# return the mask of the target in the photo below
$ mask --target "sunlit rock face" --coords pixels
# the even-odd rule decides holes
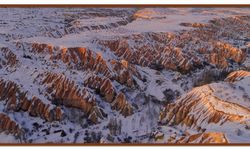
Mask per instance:
[[[56,61],[61,61],[65,64],[70,68],[80,70],[89,69],[99,74],[103,74],[104,76],[111,77],[111,71],[108,67],[106,61],[103,59],[101,54],[97,54],[92,51],[85,48],[79,47],[72,48],[56,47],[52,45],[46,44],[41,44],[35,43],[31,45],[31,47],[30,51],[35,54],[40,53],[44,54],[45,55],[49,54],[50,55],[49,59],[51,62]]]
[[[103,117],[102,113],[96,105],[95,100],[95,96],[91,94],[88,90],[84,88],[80,88],[76,85],[75,85],[74,81],[71,81],[64,76],[65,75],[49,73],[44,73],[46,74],[38,75],[38,79],[40,76],[42,79],[40,83],[40,84],[44,86],[45,90],[44,92],[48,93],[48,98],[51,99],[52,103],[54,103],[58,105],[63,105],[67,107],[72,107],[80,109],[82,111],[88,115],[89,119],[95,123],[97,123],[99,119],[102,119]]]
[[[247,92],[250,88],[249,81],[250,79],[248,75],[250,73],[246,71],[237,71],[230,73],[225,80],[230,82],[224,82],[214,83],[194,88],[191,91],[184,95],[173,103],[168,104],[160,114],[160,121],[161,123],[173,126],[179,125],[185,129],[193,129],[197,131],[197,132],[212,131],[216,128],[221,128],[225,133],[230,134],[231,131],[223,128],[230,128],[233,130],[237,128],[236,126],[240,126],[247,127],[240,130],[245,130],[245,128],[248,133],[249,120],[250,116],[249,93]],[[184,137],[179,141],[187,141],[188,143],[190,137]],[[203,134],[200,134],[192,137],[198,137]],[[205,136],[209,136],[209,134]]]
[[[24,131],[22,131],[17,123],[9,118],[8,115],[4,114],[5,113],[0,113],[0,120],[1,120],[0,124],[0,128],[1,132],[3,132],[7,134],[11,134],[18,137],[19,135],[19,137],[23,134],[22,132]]]
[[[175,139],[173,138],[168,141],[171,143],[182,143],[182,144],[184,143],[189,144],[196,143],[203,144],[201,143],[206,144],[216,144],[214,143],[220,144],[224,144],[228,143],[227,139],[223,133],[217,132],[207,132],[209,133],[203,132],[205,133],[194,134],[186,136],[180,137],[179,139]]]
[[[120,113],[126,117],[127,116],[129,116],[133,114],[133,109],[132,107],[127,101],[124,94],[123,93],[119,93],[115,98],[113,102],[112,103],[112,108],[118,111],[120,111]]]
[[[35,117],[39,117],[47,121],[60,120],[62,117],[62,113],[60,108],[59,107],[51,106],[50,104],[46,104],[40,99],[34,96],[31,98],[27,98],[26,93],[27,95],[27,91],[22,91],[18,85],[13,82],[9,81],[4,81],[2,78],[0,81],[0,100],[5,102],[3,103],[5,103],[4,109],[7,111],[14,111],[18,112],[21,111],[28,112],[30,116]]]
[[[165,143],[250,143],[250,97],[249,93],[250,73],[249,45],[250,25],[249,8],[121,8],[0,8],[0,83],[0,143]]]
[[[243,79],[245,77],[246,77],[250,76],[250,72],[242,70],[238,70],[240,71],[236,71],[229,74],[228,77],[224,80],[229,82],[233,82]]]
[[[100,95],[104,97],[105,101],[106,101],[111,104],[111,107],[116,110],[120,112],[123,116],[129,116],[133,114],[133,110],[132,106],[128,103],[124,94],[123,93],[119,93],[119,94],[116,92],[112,83],[108,78],[101,78],[97,76],[93,75],[86,80],[85,81],[85,85],[96,90],[100,91]]]
[[[103,78],[100,77],[93,74],[91,74],[89,78],[85,80],[85,85],[96,90],[99,90],[101,95],[104,96],[106,101],[110,103],[112,102],[115,96],[116,92],[112,83],[110,79],[108,78],[103,77]]]
[[[232,45],[221,42],[211,41],[204,41],[198,37],[194,38],[192,34],[188,33],[183,33],[179,35],[154,34],[142,35],[134,35],[123,40],[123,39],[112,41],[103,41],[100,43],[111,49],[117,56],[125,59],[129,62],[140,65],[145,67],[146,66],[155,69],[161,68],[168,69],[185,73],[193,70],[199,68],[203,67],[207,64],[213,65],[219,68],[226,68],[230,66],[233,62],[238,63],[242,63],[246,57],[246,53],[240,49],[233,47]],[[137,43],[133,46],[129,45],[130,42]],[[156,39],[165,39],[164,43]],[[197,31],[197,34],[204,34]],[[149,44],[148,41],[155,41]],[[227,60],[232,60],[231,62]]]
[[[212,123],[220,125],[229,122],[245,123],[244,121],[248,120],[250,116],[249,115],[250,110],[246,107],[241,105],[236,102],[232,102],[219,98],[212,92],[217,90],[212,87],[206,84],[205,86],[199,87],[194,89],[186,95],[181,99],[177,100],[177,102],[172,104],[167,105],[165,109],[168,112],[163,112],[160,117],[162,121],[167,123],[171,125],[177,125],[179,124],[193,128],[197,128],[199,130],[204,127],[208,124]]]
[[[207,65],[211,65],[221,69],[227,68],[234,64],[240,64],[244,62],[247,54],[246,49],[240,49],[234,46],[233,43],[226,43],[222,40],[230,38],[235,38],[240,36],[237,30],[250,30],[249,24],[241,20],[241,17],[234,17],[236,18],[218,19],[213,20],[208,24],[203,26],[199,25],[192,25],[197,28],[191,31],[184,31],[176,34],[168,33],[151,33],[137,34],[113,40],[101,40],[99,43],[105,47],[110,49],[115,55],[126,60],[131,63],[156,69],[164,69],[178,71],[185,73],[189,72],[198,68],[202,68]],[[231,31],[233,35],[225,33],[227,29]],[[233,24],[224,23],[228,21]],[[221,32],[220,28],[225,28]],[[232,31],[232,27],[237,29]],[[245,19],[250,20],[247,16]]]
[[[54,62],[59,63],[61,62],[66,65],[67,68],[71,69],[75,69],[81,71],[89,70],[94,73],[98,75],[102,75],[112,80],[115,80],[122,84],[126,84],[129,88],[134,86],[134,81],[133,76],[134,76],[140,79],[141,78],[139,73],[136,69],[136,67],[130,64],[125,60],[115,61],[117,60],[107,60],[103,58],[102,53],[96,53],[93,51],[83,47],[72,47],[74,48],[69,47],[69,48],[50,45],[51,44],[40,44],[36,43],[30,44],[23,44],[17,43],[16,45],[19,49],[21,48],[25,48],[29,49],[28,53],[29,52],[36,55],[39,54],[43,56],[47,56],[47,61],[45,58],[45,62],[50,61],[50,63],[54,63],[55,68],[56,67],[60,67]],[[40,57],[42,56],[37,56]]]

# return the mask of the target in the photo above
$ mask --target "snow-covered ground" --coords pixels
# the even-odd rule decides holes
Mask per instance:
[[[35,95],[45,103],[54,106],[45,93],[40,93],[43,88],[36,81],[38,75],[47,72],[62,74],[82,88],[84,81],[89,74],[88,70],[79,70],[70,68],[60,60],[54,63],[50,61],[51,55],[48,53],[43,54],[31,52],[29,44],[37,43],[50,45],[61,48],[82,47],[89,49],[95,53],[101,53],[109,68],[113,68],[110,64],[111,60],[119,60],[121,59],[107,48],[104,52],[102,46],[97,41],[113,39],[126,38],[134,34],[143,35],[150,33],[173,33],[185,31],[193,31],[194,27],[185,27],[180,23],[198,23],[207,24],[215,18],[224,18],[238,16],[250,16],[250,8],[132,8],[0,8],[0,48],[7,47],[15,54],[19,62],[15,67],[5,66],[6,61],[4,57],[4,53],[0,51],[0,79],[13,82],[20,86],[20,90],[27,91],[28,99]],[[32,117],[26,112],[10,112],[6,110],[4,102],[0,102],[0,112],[7,114],[13,120],[18,123],[25,132],[24,141],[29,143],[45,143],[49,142],[64,143],[104,142],[119,143],[123,142],[146,143],[166,143],[172,134],[180,136],[185,132],[196,133],[193,129],[187,129],[180,126],[170,126],[159,124],[159,118],[160,112],[169,102],[174,102],[186,93],[192,90],[194,85],[192,81],[198,78],[197,76],[205,70],[198,69],[191,73],[187,74],[182,74],[177,71],[163,69],[163,71],[141,66],[137,64],[133,64],[138,72],[146,80],[142,80],[132,76],[136,83],[136,87],[130,88],[114,80],[111,81],[116,90],[124,92],[129,102],[134,108],[133,115],[126,117],[122,116],[119,112],[112,110],[109,104],[103,100],[104,98],[98,94],[92,89],[87,88],[96,98],[97,106],[102,108],[108,116],[97,124],[89,124],[86,120],[84,113],[74,108],[68,108],[62,106],[63,111],[66,115],[62,121],[46,122],[40,118],[36,117]],[[223,81],[212,81],[211,87],[215,89],[214,95],[230,103],[235,103],[243,106],[247,109],[239,112],[249,116],[250,100],[246,95],[250,93],[250,80],[248,78],[237,82],[234,89],[231,84]],[[207,131],[224,132],[231,130],[234,132],[228,132],[226,136],[229,142],[249,142],[249,132],[237,136],[232,134],[239,128],[243,128],[243,126],[231,123],[219,128],[214,128],[215,126],[208,124]],[[0,134],[0,143],[15,143],[20,141],[10,134],[7,136],[4,132]],[[115,135],[109,128],[109,124],[115,122],[120,128]],[[211,99],[211,103],[219,110],[223,110],[220,103],[216,100]],[[238,114],[234,107],[229,106],[226,113],[234,113]],[[249,55],[243,63],[244,67],[249,66],[250,59]],[[162,139],[158,140],[154,134],[156,131],[158,136],[165,135]],[[20,43],[25,46],[17,48]],[[136,45],[136,41],[128,44]],[[1,67],[1,59],[5,61],[2,63],[3,67]],[[32,58],[23,57],[25,54]],[[240,69],[235,66],[234,70]],[[92,140],[86,139],[91,136]]]

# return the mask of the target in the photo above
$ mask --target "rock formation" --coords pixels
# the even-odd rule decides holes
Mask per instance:
[[[229,122],[233,122],[239,124],[247,124],[249,117],[250,109],[242,104],[239,100],[232,100],[222,99],[222,97],[218,97],[215,92],[219,90],[215,89],[217,88],[219,89],[220,84],[216,85],[206,85],[192,89],[191,91],[183,96],[174,103],[168,104],[160,114],[160,119],[161,123],[165,123],[169,125],[179,125],[184,126],[195,129],[199,131],[206,129],[207,124],[213,123],[215,125],[222,125]]]
[[[237,20],[237,16],[236,18],[227,18],[227,21],[232,21],[234,24],[226,24],[223,19],[211,21],[211,23],[206,25],[194,25],[200,27],[191,31],[186,31],[174,34],[166,33],[155,33],[135,34],[125,37],[121,37],[117,39],[111,40],[100,40],[99,44],[106,48],[109,48],[114,54],[120,58],[124,59],[133,64],[149,67],[153,69],[168,69],[185,73],[189,72],[195,69],[204,67],[207,65],[211,65],[221,69],[229,68],[233,63],[240,64],[246,59],[246,50],[237,48],[233,44],[224,42],[219,39],[219,37],[224,38],[231,38],[232,35],[224,34],[219,30],[222,26],[230,30],[237,27],[236,31],[245,29],[249,30],[250,26],[245,23],[243,25],[238,22],[231,20]],[[235,34],[239,34],[234,31],[232,31]],[[221,23],[214,23],[219,22]]]
[[[3,132],[7,134],[12,134],[16,136],[22,136],[20,135],[24,133],[23,132],[22,130],[16,122],[10,119],[12,118],[8,117],[9,116],[3,113],[0,113],[0,133]]]
[[[16,44],[18,48],[22,48],[24,47],[28,49],[30,53],[37,54],[41,54],[45,55],[49,54],[49,62],[50,60],[52,64],[58,61],[62,61],[69,69],[74,69],[84,71],[89,70],[97,75],[102,75],[110,79],[111,80],[115,80],[122,84],[126,84],[129,88],[134,86],[134,81],[133,76],[134,76],[140,79],[141,77],[135,66],[131,64],[130,64],[125,60],[118,61],[114,60],[108,61],[104,59],[101,53],[96,53],[93,51],[83,47],[68,47],[70,48],[63,47],[59,47],[47,44],[43,44],[37,43],[29,44],[27,43],[25,44],[18,43]]]
[[[101,77],[91,75],[86,81],[85,79],[85,85],[96,90],[99,90],[101,95],[104,97],[105,101],[106,101],[111,104],[112,108],[118,111],[123,115],[126,117],[127,116],[132,115],[133,111],[132,106],[128,103],[124,94],[123,93],[119,93],[117,96],[117,93],[114,88],[111,81],[109,79],[105,78],[99,78]]]
[[[43,143],[98,143],[102,142],[115,143],[143,143],[147,142],[158,143],[221,143],[250,142],[250,75],[247,71],[250,65],[249,52],[250,18],[248,14],[250,9],[222,8],[207,9],[199,8],[100,8],[0,8],[0,119],[0,143],[8,142]]]
[[[64,28],[64,31],[61,31],[61,37],[64,34],[69,34],[78,33],[86,31],[97,30],[104,30],[116,28],[120,26],[122,26],[126,25],[134,20],[134,17],[132,16],[127,17],[118,19],[111,23],[106,23],[105,25],[105,20],[103,20],[102,24],[98,25],[84,25],[84,24],[80,19],[76,19],[69,16],[68,16],[66,20],[70,20],[68,21],[68,25]],[[69,19],[70,18],[72,19]]]
[[[43,101],[38,98],[34,96],[33,97],[32,99],[28,99],[26,95],[27,95],[27,91],[24,92],[20,90],[20,87],[16,84],[14,82],[2,80],[1,78],[0,83],[0,99],[1,101],[5,101],[5,107],[6,111],[20,111],[28,112],[30,116],[37,117],[39,117],[46,120],[47,121],[61,120],[62,116],[62,113],[60,108],[58,107],[54,107],[49,104],[45,104]]]
[[[186,143],[190,144],[193,143],[198,144],[196,143],[203,144],[216,144],[214,143],[220,144],[224,144],[228,143],[228,141],[224,134],[219,132],[206,132],[202,133],[194,134],[191,135],[183,136],[178,139],[173,138],[173,137],[170,139],[169,140],[170,143],[178,143],[182,144]]]
[[[91,74],[89,78],[85,80],[85,85],[93,89],[98,90],[99,90],[101,95],[106,98],[105,99],[105,100],[110,103],[112,102],[114,98],[116,93],[111,81],[110,80],[110,79],[103,77],[105,78],[98,77],[100,76],[93,75]]]
[[[114,74],[114,79],[120,83],[125,85],[129,87],[133,87],[135,84],[133,79],[133,75],[134,76],[138,78],[141,79],[141,77],[140,75],[134,66],[130,65],[126,60],[116,61],[112,60],[111,63],[112,69],[115,75]]]
[[[230,82],[234,82],[240,80],[245,77],[250,76],[250,72],[246,71],[240,70],[239,71],[235,71],[229,74],[225,80],[226,81]]]
[[[88,90],[84,88],[82,89],[77,86],[74,82],[75,81],[71,81],[63,75],[62,74],[50,73],[46,73],[38,75],[38,78],[42,78],[40,84],[46,87],[44,92],[48,93],[48,97],[51,101],[57,105],[63,105],[67,107],[71,107],[79,109],[88,115],[89,119],[95,123],[97,123],[99,119],[103,119],[103,115],[99,108],[96,106],[95,97]]]
[[[105,76],[109,78],[111,78],[112,74],[110,69],[109,69],[105,60],[103,59],[101,54],[97,54],[92,51],[85,48],[77,47],[72,48],[68,48],[62,47],[64,48],[57,47],[51,46],[53,45],[43,44],[34,43],[33,42],[31,51],[34,53],[50,54],[50,60],[53,61],[61,61],[67,65],[69,67],[71,67],[78,70],[82,70],[89,69],[94,72],[99,74],[103,74]]]
[[[132,107],[127,101],[124,94],[123,93],[119,93],[116,97],[114,101],[111,104],[113,109],[117,110],[118,111],[124,116],[126,117],[127,116],[131,116],[129,115],[133,114],[133,110]]]
[[[18,61],[16,56],[10,49],[6,47],[2,47],[1,49],[0,47],[0,69],[2,69],[4,67],[11,67],[11,68],[17,65],[19,61]]]

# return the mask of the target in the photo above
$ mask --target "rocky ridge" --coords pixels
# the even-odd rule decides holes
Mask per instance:
[[[167,31],[156,32],[151,30],[145,31],[139,30],[138,26],[141,22],[150,26],[147,22],[167,21],[171,24],[170,16],[178,14],[178,10],[164,9],[127,9],[123,8],[111,9],[98,8],[84,9],[40,9],[19,9],[24,13],[18,13],[18,8],[7,11],[0,9],[0,14],[11,16],[11,21],[4,19],[0,20],[0,29],[4,28],[0,33],[0,128],[2,132],[0,138],[10,133],[19,138],[20,141],[12,141],[10,142],[39,143],[51,142],[62,143],[201,143],[222,143],[249,142],[250,115],[249,74],[247,70],[249,66],[249,23],[250,19],[248,15],[229,15],[225,17],[218,16],[206,22],[180,22],[177,27],[184,29],[173,32]],[[202,13],[202,9],[193,9],[191,13],[201,12],[202,18],[210,16]],[[29,20],[36,19],[34,24]],[[143,30],[144,26],[140,26]]]

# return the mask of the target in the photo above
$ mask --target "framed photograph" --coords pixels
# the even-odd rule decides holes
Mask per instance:
[[[3,5],[0,9],[0,143],[7,145],[31,145],[36,144],[47,145],[167,145],[250,145],[250,5],[244,5],[13,5]]]

